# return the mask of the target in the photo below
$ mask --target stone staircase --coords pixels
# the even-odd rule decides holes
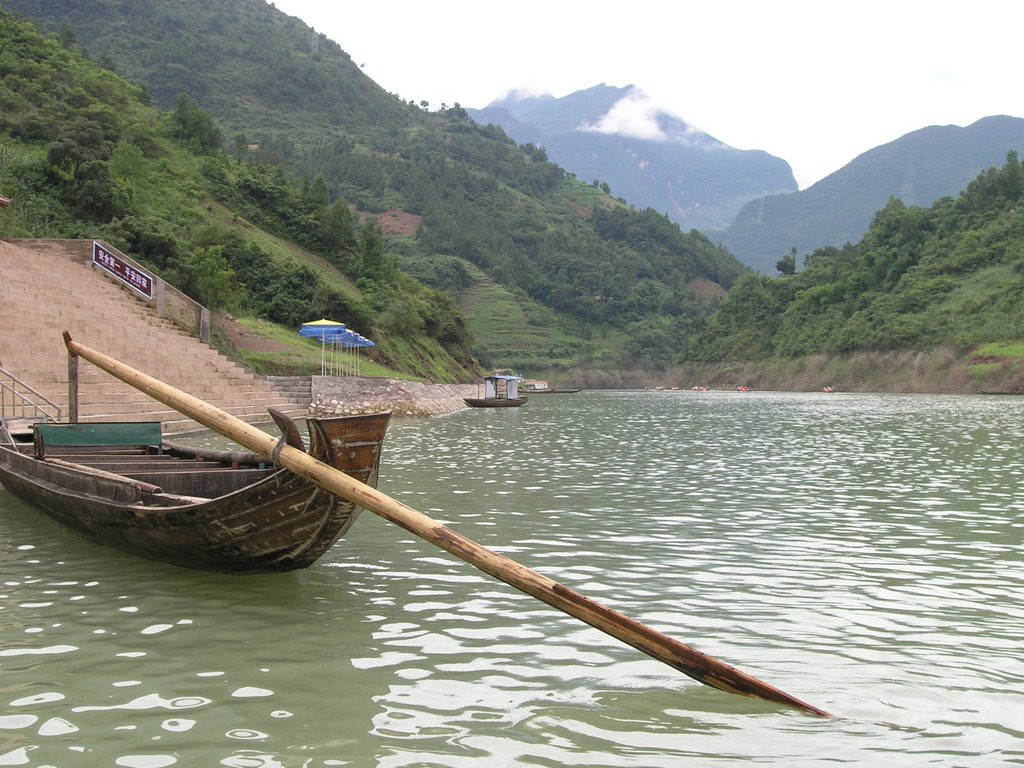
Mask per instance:
[[[61,333],[67,329],[75,341],[108,355],[206,401],[249,423],[268,422],[267,407],[275,407],[294,417],[306,417],[310,398],[307,387],[305,401],[274,390],[261,378],[242,368],[157,313],[127,288],[93,268],[67,256],[58,245],[27,248],[0,240],[0,366],[62,407],[65,420],[68,412],[68,360]],[[161,420],[165,432],[192,431],[203,427],[80,359],[79,364],[79,421],[128,421]]]
[[[312,376],[278,376],[264,376],[263,379],[272,390],[282,395],[291,401],[297,403],[310,404],[312,400]]]

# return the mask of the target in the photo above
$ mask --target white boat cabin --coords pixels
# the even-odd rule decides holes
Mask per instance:
[[[499,372],[495,372],[483,378],[483,398],[488,399],[507,399],[514,400],[519,398],[519,384],[522,380],[521,376]]]

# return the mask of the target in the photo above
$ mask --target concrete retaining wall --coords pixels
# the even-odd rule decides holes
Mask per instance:
[[[477,385],[426,384],[393,379],[313,376],[311,384],[312,394],[311,413],[320,416],[351,415],[389,410],[398,416],[435,416],[466,408],[463,398],[477,396]]]

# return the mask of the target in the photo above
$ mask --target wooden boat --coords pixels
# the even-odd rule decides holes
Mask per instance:
[[[501,371],[496,371],[482,379],[482,396],[474,398],[464,398],[464,402],[470,407],[479,408],[519,407],[527,403],[527,397],[518,395],[518,385],[523,379],[517,375]]]
[[[196,569],[236,573],[260,573],[290,571],[310,566],[349,530],[361,508],[255,453],[196,449],[162,441],[159,422],[104,424],[35,424],[33,444],[19,445],[0,421],[0,482],[16,495],[44,510],[51,518],[91,540],[152,559]],[[309,420],[310,455],[368,485],[376,486],[381,448],[390,413]],[[288,429],[287,445],[305,450],[300,434],[288,417],[275,413],[273,418]]]
[[[528,398],[524,396],[514,398],[499,397],[483,398],[464,398],[464,402],[470,407],[479,408],[519,407],[525,404]]]

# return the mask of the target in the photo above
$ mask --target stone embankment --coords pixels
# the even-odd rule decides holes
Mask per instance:
[[[311,383],[312,401],[309,410],[311,415],[324,417],[370,413],[389,410],[396,416],[419,417],[444,415],[467,407],[462,398],[478,396],[477,385],[427,384],[391,379],[352,377],[330,377],[314,376]]]

